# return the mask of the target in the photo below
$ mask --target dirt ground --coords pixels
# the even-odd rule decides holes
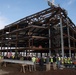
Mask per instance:
[[[7,67],[2,66],[2,70],[7,72],[9,73],[4,74],[0,74],[1,75],[76,75],[76,69],[70,69],[72,68],[68,69],[70,68],[61,70],[59,69],[55,70],[51,69],[50,71],[45,71],[45,68],[44,71],[39,71],[39,66],[37,70],[38,71],[31,71],[33,72],[26,71],[26,73],[20,72],[21,66],[18,64],[7,64]]]
[[[0,75],[8,74],[10,72],[3,71],[5,70],[0,70]]]

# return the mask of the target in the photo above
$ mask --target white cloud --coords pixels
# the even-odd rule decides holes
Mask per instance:
[[[75,0],[69,0],[68,3],[68,5],[72,5],[70,4],[74,3]]]
[[[2,16],[0,16],[0,29],[3,29],[5,25],[7,25],[9,21],[6,17]]]

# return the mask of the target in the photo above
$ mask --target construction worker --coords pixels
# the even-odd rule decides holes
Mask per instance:
[[[36,71],[36,59],[35,55],[33,55],[32,59],[32,63],[33,61],[34,65],[32,65],[32,70]]]
[[[57,68],[56,62],[56,58],[54,54],[53,59],[53,69],[56,70]]]
[[[2,57],[0,53],[0,69],[1,69]]]
[[[68,57],[68,63],[70,69],[72,66],[72,61],[71,57]]]
[[[67,57],[65,55],[64,60],[64,64],[66,68],[67,66]]]
[[[2,58],[1,54],[0,56],[0,60]]]
[[[39,63],[39,59],[40,58],[36,57],[36,63]]]
[[[72,69],[73,65],[73,62],[71,57],[70,62],[70,66]]]
[[[40,71],[43,71],[44,61],[43,57],[41,56],[39,61]]]
[[[44,59],[44,63],[46,63],[46,57],[42,58]]]
[[[60,66],[61,64],[60,69],[62,69],[64,68],[64,58],[62,56],[60,62],[61,63]]]
[[[51,68],[53,64],[53,58],[54,57],[50,56],[50,61],[49,59],[51,66],[50,64]]]
[[[70,68],[70,57],[67,58],[68,64],[68,68]]]
[[[53,64],[53,58],[54,57],[50,56],[50,63]]]
[[[61,59],[59,55],[57,55],[57,67],[60,68]]]
[[[61,64],[64,65],[64,59],[65,58],[61,57]]]
[[[15,57],[14,53],[13,55],[12,53],[12,59],[16,58]]]
[[[49,57],[48,55],[46,58],[46,71],[49,71],[50,70],[50,66]]]

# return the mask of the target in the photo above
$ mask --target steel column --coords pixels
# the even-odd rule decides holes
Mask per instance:
[[[68,35],[68,39],[69,51],[69,55],[71,58],[71,50],[70,39],[69,29],[68,22],[68,18],[67,20],[67,29]]]
[[[50,24],[49,25],[49,56],[51,56],[51,35]]]
[[[60,25],[61,37],[61,44],[62,56],[64,59],[64,46],[63,35],[63,31],[62,22],[62,18],[60,16]]]

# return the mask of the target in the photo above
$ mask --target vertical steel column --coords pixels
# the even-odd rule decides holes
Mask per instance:
[[[71,58],[71,50],[70,39],[69,27],[68,24],[68,18],[67,20],[67,29],[68,35],[68,39],[69,51],[69,55]]]
[[[49,31],[49,56],[51,56],[51,35],[50,24],[49,25],[49,29],[48,27]]]
[[[31,42],[32,45],[32,49],[33,47],[34,40],[32,38],[32,44]]]
[[[10,27],[9,26],[8,36],[8,40],[10,40],[10,34],[9,35],[10,31]],[[8,43],[8,49],[10,49],[10,41]],[[11,51],[12,50],[10,50],[10,51]]]
[[[16,32],[16,48],[14,49],[18,49],[18,41],[17,43],[18,39],[18,32]],[[19,27],[18,26],[17,24],[17,31]]]
[[[7,54],[5,55],[8,55],[9,49],[8,51],[8,46],[9,42],[7,42]],[[8,35],[6,35],[6,38],[8,38]]]
[[[2,37],[2,41],[4,45],[4,37]],[[3,45],[2,47],[4,51],[5,46]],[[2,33],[4,34],[4,29]]]
[[[73,46],[75,49],[75,41],[73,41]],[[74,31],[73,34],[73,38],[75,38],[74,35]]]
[[[11,28],[9,26],[9,33],[11,39],[11,33],[10,35]],[[9,44],[10,48],[11,51],[11,41]]]
[[[30,29],[28,33],[29,37],[29,41],[28,39],[29,43],[28,44],[29,48],[31,47],[30,44],[31,46],[30,41],[31,43],[30,36]],[[28,51],[29,56],[30,54],[30,49]]]
[[[60,24],[61,36],[61,44],[62,56],[64,59],[64,47],[63,36],[63,31],[62,22],[62,18],[60,16]]]
[[[2,43],[1,44],[1,51],[2,49],[3,37],[1,37],[2,42],[1,40]]]

